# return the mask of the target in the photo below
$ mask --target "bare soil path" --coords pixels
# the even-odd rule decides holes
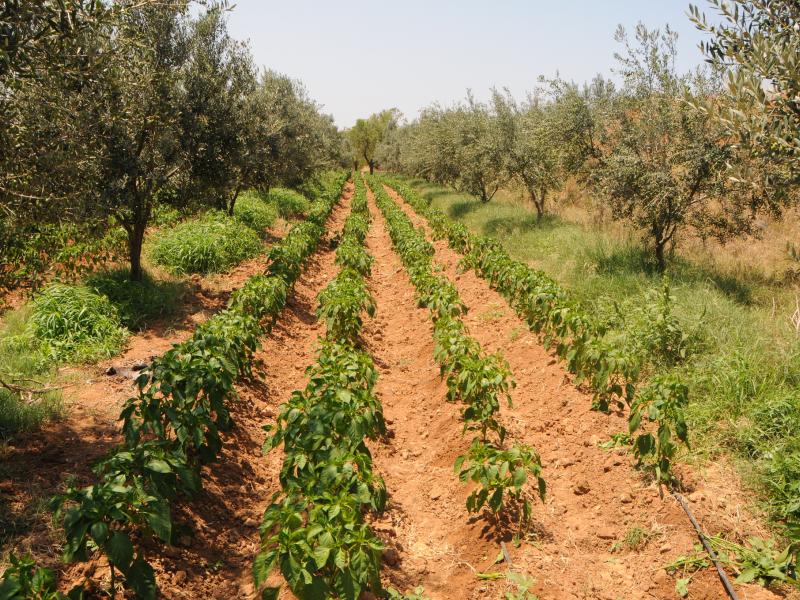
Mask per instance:
[[[417,306],[412,285],[398,255],[394,252],[385,222],[369,191],[368,196],[373,220],[366,245],[375,262],[369,284],[378,308],[375,318],[366,322],[363,336],[366,345],[380,371],[376,391],[381,400],[390,432],[387,444],[372,444],[375,464],[385,479],[389,494],[388,510],[372,525],[389,549],[383,571],[385,582],[403,592],[423,584],[427,595],[435,599],[473,597],[482,584],[475,579],[470,564],[482,563],[494,545],[480,538],[480,527],[470,522],[452,466],[455,457],[468,447],[469,440],[463,437],[458,407],[446,401],[446,386],[439,376],[439,368],[433,358],[432,324],[427,310]]]
[[[196,326],[224,307],[233,291],[241,286],[250,276],[264,271],[268,258],[263,254],[243,262],[227,272],[203,277],[193,275],[177,313],[152,322],[145,330],[130,335],[122,354],[93,365],[64,366],[59,373],[59,378],[69,383],[63,393],[65,414],[62,419],[46,425],[40,430],[15,437],[0,447],[0,559],[9,551],[34,554],[52,567],[59,567],[57,535],[44,504],[51,497],[58,492],[67,480],[89,481],[91,464],[121,440],[118,417],[123,404],[134,392],[132,365],[148,363],[176,343],[188,338]],[[286,228],[283,223],[269,230],[265,246],[284,236]],[[108,374],[112,366],[120,372]]]
[[[353,185],[348,185],[327,223],[326,234],[295,285],[272,333],[266,337],[255,359],[253,379],[236,386],[240,397],[230,409],[236,426],[226,434],[220,459],[203,471],[204,490],[197,499],[175,508],[174,519],[178,534],[178,546],[170,547],[154,543],[145,550],[155,568],[162,598],[221,599],[256,597],[251,583],[251,565],[257,551],[260,516],[274,493],[280,489],[277,479],[281,458],[277,452],[265,457],[260,450],[265,436],[262,426],[270,421],[293,390],[304,386],[304,368],[314,360],[317,336],[323,332],[316,322],[316,295],[337,271],[332,240],[338,235],[348,214]],[[126,365],[147,360],[192,334],[194,327],[225,306],[231,292],[241,286],[249,276],[263,272],[268,262],[264,256],[243,263],[228,273],[203,282],[180,319],[133,336],[124,354],[91,369],[91,379],[73,389],[68,418],[5,449],[3,458],[20,477],[9,487],[0,486],[0,509],[8,491],[45,499],[58,491],[68,477],[89,483],[91,462],[121,440],[117,418],[121,405],[133,391],[131,378],[103,374],[108,365]],[[14,546],[53,568],[59,568],[57,530],[52,528],[47,511],[40,511],[32,528],[14,540]],[[64,584],[66,588],[89,577],[104,585],[108,577],[107,564],[103,561],[72,566],[64,569]],[[24,482],[23,473],[34,473],[33,481]]]
[[[470,332],[488,352],[500,351],[509,362],[517,385],[513,393],[513,408],[503,407],[502,414],[512,440],[533,445],[541,453],[548,490],[546,503],[534,508],[537,538],[516,548],[508,544],[514,568],[536,578],[535,592],[543,599],[605,599],[676,598],[674,578],[665,573],[663,566],[682,554],[690,553],[697,540],[692,527],[677,503],[669,496],[661,499],[655,486],[647,484],[633,467],[633,462],[623,449],[606,450],[597,446],[628,427],[623,414],[607,415],[591,410],[591,397],[576,389],[564,369],[507,305],[504,299],[472,271],[460,273],[457,266],[461,257],[440,240],[436,242],[435,260],[442,265],[470,310],[464,320]],[[697,514],[713,534],[720,531],[751,535],[758,532],[756,521],[745,517],[748,499],[738,488],[725,488],[723,477],[695,478],[691,479],[695,489],[691,496]],[[692,579],[690,597],[710,600],[725,597],[720,583],[712,569],[703,570]],[[757,586],[737,586],[741,598],[777,598],[774,594]],[[416,225],[424,227],[432,240],[427,223],[391,190],[387,189]],[[462,502],[464,493],[451,485],[441,491],[440,503]],[[472,565],[480,571],[501,571],[504,566],[491,567],[498,548],[496,544],[484,562]],[[647,537],[633,549],[624,542],[640,531]],[[499,584],[484,584],[488,597],[499,597]],[[429,445],[440,445],[432,422]],[[441,465],[446,468],[453,460],[446,460]],[[466,594],[442,597],[471,597]]]
[[[256,597],[251,574],[252,563],[258,551],[261,516],[275,493],[281,489],[278,479],[282,458],[280,451],[263,455],[261,450],[266,434],[261,427],[274,421],[279,405],[288,400],[294,390],[303,388],[306,384],[305,369],[315,361],[318,337],[324,333],[324,325],[316,321],[317,295],[336,273],[334,239],[340,232],[349,211],[353,185],[348,185],[327,223],[326,233],[316,253],[310,257],[270,335],[266,337],[255,358],[257,373],[253,380],[237,387],[241,399],[233,404],[232,415],[237,426],[226,440],[220,459],[203,473],[204,489],[201,497],[183,507],[178,519],[191,527],[171,556],[166,556],[160,561],[159,583],[164,599],[247,599]],[[288,590],[281,597],[292,598]]]

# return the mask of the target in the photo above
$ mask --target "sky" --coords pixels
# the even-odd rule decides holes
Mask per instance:
[[[613,35],[619,23],[631,31],[639,20],[651,28],[670,24],[678,33],[678,67],[684,71],[703,61],[697,44],[703,38],[686,16],[689,0],[400,0],[395,2],[355,0],[234,0],[236,4],[228,20],[234,38],[249,41],[256,64],[300,79],[324,111],[333,115],[339,128],[352,126],[356,119],[387,108],[398,107],[408,120],[415,119],[420,109],[434,102],[447,105],[464,98],[469,88],[480,101],[487,99],[491,87],[507,88],[518,98],[534,88],[539,75],[583,82],[600,73],[611,77],[617,45]],[[704,9],[704,0],[694,0]]]

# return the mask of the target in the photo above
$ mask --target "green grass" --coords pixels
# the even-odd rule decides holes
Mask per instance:
[[[28,337],[33,345],[39,345],[41,353],[49,359],[59,362],[90,362],[115,355],[120,351],[129,333],[123,326],[118,311],[108,298],[85,286],[55,283],[48,286],[31,301],[24,337]]]
[[[152,262],[165,268],[175,274],[186,274],[195,273],[204,274],[222,272],[244,260],[257,255],[262,249],[262,244],[258,234],[254,230],[238,220],[216,212],[211,212],[199,218],[188,220],[169,230],[160,232],[149,245],[148,256]]]
[[[0,379],[9,384],[37,388],[47,387],[55,375],[55,369],[53,364],[42,351],[41,345],[33,343],[28,331],[28,323],[31,311],[29,306],[22,309],[10,312],[4,315],[3,326],[0,330]],[[39,429],[43,423],[56,419],[63,414],[63,405],[60,392],[55,391],[29,399],[3,388],[0,391],[0,438],[5,438],[14,433]]]
[[[129,268],[116,268],[93,273],[86,278],[86,285],[98,293],[106,296],[118,312],[121,324],[133,331],[144,329],[147,325],[156,319],[175,314],[186,290],[183,282],[169,279],[163,280],[154,278],[146,272],[141,282],[129,281]]]
[[[667,274],[674,300],[673,311],[684,331],[692,335],[696,348],[682,364],[655,364],[658,371],[676,370],[690,387],[691,401],[688,411],[691,447],[690,461],[710,460],[728,454],[775,520],[800,515],[800,340],[787,320],[795,305],[793,292],[754,269],[732,270],[710,262],[696,262],[685,256],[675,256]],[[620,237],[617,231],[584,226],[549,215],[539,222],[525,205],[493,200],[488,204],[415,179],[411,184],[436,207],[477,233],[498,237],[513,257],[545,271],[573,293],[589,310],[621,330],[621,335],[638,336],[645,325],[646,308],[663,283],[651,257],[635,236]]]
[[[261,236],[264,237],[268,228],[272,226],[279,215],[278,205],[267,202],[256,192],[251,190],[240,194],[234,207],[234,214],[235,218],[254,230]]]
[[[303,195],[293,190],[278,187],[271,189],[267,195],[266,202],[275,207],[281,217],[286,219],[295,218],[304,215],[308,210],[310,206],[310,201]]]

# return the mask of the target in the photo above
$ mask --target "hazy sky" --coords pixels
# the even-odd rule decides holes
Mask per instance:
[[[490,86],[507,87],[518,97],[534,87],[539,75],[553,76],[558,71],[564,79],[587,81],[599,72],[609,75],[618,45],[612,38],[618,23],[631,30],[639,19],[651,28],[669,23],[679,34],[679,66],[687,69],[702,61],[697,45],[701,37],[686,16],[689,0],[402,0],[393,2],[356,0],[238,0],[229,20],[232,32],[237,39],[249,39],[256,63],[303,80],[312,97],[333,114],[339,127],[351,126],[356,118],[390,107],[398,107],[409,120],[417,116],[418,110],[436,100],[445,104],[464,97],[469,87],[479,99],[486,99]]]

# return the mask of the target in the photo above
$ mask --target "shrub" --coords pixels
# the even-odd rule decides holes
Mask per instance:
[[[56,283],[49,286],[32,302],[26,333],[32,337],[35,343],[40,343],[45,354],[59,361],[91,361],[112,356],[119,352],[128,334],[121,322],[118,311],[106,297],[86,287]]]
[[[301,194],[295,191],[284,188],[274,188],[269,191],[267,198],[267,202],[275,207],[282,218],[289,218],[298,217],[306,213],[310,206],[309,200]]]
[[[150,250],[150,258],[156,263],[177,274],[198,273],[203,274],[221,272],[238,263],[259,253],[262,247],[259,237],[251,228],[241,222],[216,212],[207,214],[200,218],[187,221],[168,231],[164,232],[156,238]]]
[[[138,282],[129,280],[129,268],[118,268],[94,273],[86,279],[87,286],[106,296],[118,311],[122,324],[132,330],[141,329],[147,323],[156,318],[172,314],[176,311],[182,294],[182,287],[178,282],[157,280],[145,273],[142,280]]]
[[[266,230],[271,227],[278,216],[278,211],[277,206],[266,202],[255,191],[248,191],[240,195],[234,207],[234,217],[263,237],[266,233]]]

